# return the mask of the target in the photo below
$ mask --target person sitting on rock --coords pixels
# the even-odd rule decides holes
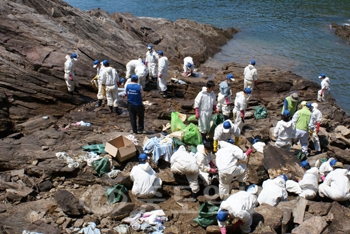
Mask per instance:
[[[330,81],[328,76],[327,78],[325,74],[320,74],[319,79],[321,79],[321,90],[318,91],[317,100],[317,101],[322,102],[324,102],[328,100],[328,97],[330,89]]]
[[[194,201],[197,201],[197,199],[200,187],[199,188],[198,179],[199,169],[195,157],[188,153],[183,145],[181,145],[177,151],[171,156],[171,171],[174,173],[185,175],[189,183],[190,189],[191,187],[192,197]]]
[[[233,232],[239,226],[243,234],[244,233],[250,233],[252,224],[253,218],[254,209],[257,203],[255,195],[245,191],[240,191],[230,196],[220,204],[220,208],[216,216],[218,224],[221,234],[225,234],[228,232],[227,227],[227,222],[230,220],[237,220],[232,226]]]
[[[319,196],[322,197],[327,197],[335,201],[345,201],[350,199],[350,191],[349,193],[350,185],[350,180],[349,182],[350,174],[350,167],[347,169],[343,169],[343,165],[341,162],[337,162],[335,166],[334,167],[335,169],[329,173],[326,177],[324,181],[319,187]]]
[[[337,160],[333,158],[329,158],[327,161],[322,163],[319,169],[320,179],[321,177],[322,181],[324,181],[326,176],[327,176],[327,174],[331,172],[332,170],[333,172],[333,168],[337,162]]]
[[[215,128],[213,140],[213,148],[214,152],[217,152],[218,148],[218,141],[225,141],[230,140],[233,134],[235,137],[235,141],[234,139],[235,145],[238,145],[239,138],[240,134],[240,130],[236,125],[231,122],[231,120],[226,120]]]
[[[212,154],[213,148],[213,147],[212,143],[208,141],[209,142],[206,142],[202,145],[198,145],[197,148],[197,152],[194,157],[196,158],[197,163],[199,170],[199,176],[202,180],[205,186],[207,186],[211,184],[211,179],[210,174],[217,174],[217,171],[216,166],[214,163],[214,155]]]
[[[183,67],[184,71],[183,75],[186,77],[192,76],[193,75],[194,67],[193,58],[188,56],[184,58],[184,63]]]
[[[156,173],[151,167],[148,162],[148,158],[146,154],[142,153],[143,154],[140,154],[138,158],[139,160],[139,164],[134,166],[132,169],[130,173],[130,177],[133,182],[132,193],[135,196],[139,198],[150,198],[154,196],[158,188],[162,187],[162,179],[158,178]]]
[[[219,91],[217,99],[217,107],[219,112],[222,112],[223,115],[225,120],[229,119],[231,111],[231,106],[230,108],[231,103],[232,93],[231,95],[230,83],[234,81],[236,81],[235,80],[232,74],[228,74],[226,77],[226,79],[219,84]]]
[[[237,92],[234,104],[233,115],[234,122],[239,128],[241,132],[243,127],[244,119],[247,106],[247,101],[248,97],[251,93],[252,92],[251,88],[248,87],[243,90],[245,91]]]
[[[273,179],[269,179],[264,181],[262,185],[262,190],[258,197],[258,201],[260,205],[264,203],[273,206],[277,206],[280,201],[286,201],[288,198],[288,194],[286,188],[286,186],[287,176],[283,174]]]
[[[292,93],[292,94],[284,99],[284,105],[283,105],[281,114],[283,115],[284,111],[287,110],[290,112],[290,116],[293,116],[297,110],[298,102],[299,98],[297,93]]]
[[[318,182],[319,178],[318,169],[315,167],[311,167],[308,161],[305,160],[301,162],[301,166],[305,172],[303,176],[302,180],[298,181],[298,182],[291,180],[287,180],[286,185],[287,191],[293,193],[298,194],[299,196],[309,200],[311,200],[316,196],[318,189]]]
[[[245,184],[247,172],[247,167],[243,164],[238,164],[239,160],[245,161],[249,155],[253,150],[249,148],[245,154],[240,148],[236,146],[231,144],[226,144],[228,145],[224,147],[219,149],[216,154],[216,163],[219,173],[219,190],[220,198],[223,199],[227,198],[229,196],[231,189],[231,183],[234,178],[238,179],[239,183],[239,190],[245,190]],[[220,142],[219,143],[221,146]]]
[[[290,151],[292,143],[292,139],[296,138],[295,137],[296,131],[295,126],[291,120],[290,117],[290,112],[286,109],[283,114],[283,119],[277,122],[275,129],[274,127],[274,132],[273,134],[276,139],[275,145],[279,148],[288,149],[286,150]]]

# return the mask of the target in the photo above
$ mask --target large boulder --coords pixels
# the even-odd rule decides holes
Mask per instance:
[[[63,211],[65,213],[68,215],[74,216],[78,216],[83,215],[88,213],[88,212],[85,208],[80,202],[78,198],[76,198],[73,194],[66,190],[58,190],[54,195],[54,197],[56,201],[59,206]]]
[[[322,232],[327,226],[328,225],[325,218],[319,216],[315,216],[311,218],[306,220],[297,227],[292,230],[292,234],[321,234]]]

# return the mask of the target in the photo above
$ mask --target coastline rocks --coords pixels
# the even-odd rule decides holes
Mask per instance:
[[[335,28],[334,33],[344,39],[347,39],[349,42],[349,46],[350,44],[350,25],[339,25],[333,22],[331,25],[332,28]]]

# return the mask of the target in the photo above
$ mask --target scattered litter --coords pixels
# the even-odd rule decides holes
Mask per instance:
[[[84,148],[82,149],[86,151],[90,151],[100,154],[106,154],[105,147],[105,145],[103,144],[95,144],[91,145],[86,145],[81,148]]]
[[[56,155],[57,158],[61,160],[65,160],[69,168],[75,168],[79,167],[79,163],[74,160],[74,159],[69,156],[64,152],[57,152]]]
[[[108,176],[113,179],[117,177],[117,176],[121,171],[117,169],[113,169],[111,172],[107,173]]]
[[[186,85],[188,84],[184,81],[176,78],[171,78],[171,81],[175,83],[178,83],[182,85]]]
[[[49,116],[43,116],[42,118],[46,120],[49,119]]]
[[[97,160],[94,160],[92,164],[92,165],[97,173],[99,177],[106,173],[107,173],[111,171],[111,164],[108,158],[101,158]]]
[[[131,134],[125,137],[127,138],[135,144],[133,145],[138,145],[138,139],[133,135]]]
[[[78,126],[84,126],[89,127],[92,125],[90,123],[82,121],[78,122],[77,122],[73,125]]]
[[[120,224],[119,226],[113,228],[113,230],[120,234],[130,234],[130,229],[128,225],[124,224]]]
[[[258,152],[263,153],[263,150],[266,145],[264,142],[256,142],[256,143],[252,145]]]
[[[163,210],[154,210],[154,211],[143,213],[140,211],[133,213],[128,217],[123,219],[122,222],[130,224],[131,228],[136,231],[142,231],[142,233],[162,233],[165,228],[162,223],[168,221]]]
[[[125,187],[124,185],[117,184],[112,187],[108,188],[106,192],[106,195],[108,199],[108,203],[111,204],[113,204],[121,201],[125,201],[128,199],[126,193],[127,195],[128,191]]]
[[[42,233],[36,232],[28,231],[25,230],[21,233],[24,234],[44,234]]]
[[[153,152],[153,161],[157,164],[159,159],[162,155],[165,161],[170,162],[170,158],[173,152],[172,151],[172,142],[173,140],[168,136],[166,136],[166,137],[162,139],[157,137],[155,137],[148,139],[146,143],[144,145],[143,149],[146,154]]]
[[[147,100],[142,102],[144,103],[143,104],[147,106],[149,106],[153,104]]]
[[[165,125],[163,125],[162,131],[165,131],[171,128],[171,124],[169,122]]]
[[[93,222],[89,222],[87,227],[84,228],[79,231],[79,233],[88,234],[101,234],[100,230],[97,227],[96,229],[96,224]]]

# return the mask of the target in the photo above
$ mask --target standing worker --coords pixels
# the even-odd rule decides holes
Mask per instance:
[[[219,92],[217,100],[217,107],[220,113],[221,111],[225,120],[229,119],[230,114],[231,110],[230,103],[231,105],[231,100],[232,96],[230,87],[230,83],[234,81],[236,81],[235,80],[232,74],[228,74],[226,77],[225,81],[222,81],[219,85]]]
[[[244,91],[238,92],[236,94],[235,102],[233,112],[233,116],[234,122],[239,128],[242,133],[242,130],[244,121],[245,113],[247,106],[247,100],[249,96],[252,92],[251,88],[247,87],[249,88],[245,88]]]
[[[321,90],[318,91],[317,101],[322,102],[324,102],[328,100],[328,97],[330,89],[330,81],[328,76],[327,78],[325,74],[320,74],[319,79],[321,79]]]
[[[194,67],[193,58],[191,57],[185,57],[184,59],[184,63],[183,67],[184,71],[183,75],[187,77],[191,76],[193,75]]]
[[[291,120],[290,117],[290,113],[288,110],[284,110],[283,116],[282,120],[278,121],[275,128],[274,127],[274,132],[273,134],[276,139],[275,145],[279,148],[288,149],[286,150],[290,151],[292,144],[292,139],[294,139],[296,134],[296,130],[295,125]]]
[[[290,112],[290,116],[293,116],[297,110],[298,102],[299,98],[297,93],[294,93],[284,99],[284,103],[281,114],[283,115],[284,111],[287,110]]]
[[[244,75],[244,89],[248,87],[250,87],[253,92],[253,90],[255,85],[256,87],[258,78],[257,70],[255,67],[255,60],[251,60],[249,65],[245,67],[243,75]]]
[[[310,128],[311,114],[310,110],[307,108],[311,107],[311,104],[306,102],[307,101],[303,101],[301,104],[301,109],[296,112],[293,116],[292,122],[295,124],[296,130],[296,134],[295,141],[296,143],[300,140],[302,151],[307,157],[308,155],[308,146],[309,132],[308,130],[312,131]]]
[[[130,60],[126,65],[126,78],[131,78],[131,76],[135,74],[135,68],[139,65],[141,65],[142,61],[142,59],[140,58],[136,60]]]
[[[217,111],[216,107],[216,103],[215,101],[216,97],[213,91],[215,86],[214,82],[210,80],[210,81],[207,82],[206,87],[202,87],[202,91],[198,93],[194,101],[194,107],[195,111],[196,119],[198,119],[198,129],[202,136],[202,140],[206,142],[206,136],[210,128],[210,122],[212,117],[212,113],[213,111]]]
[[[95,60],[94,62],[93,69],[94,67],[97,71],[97,74],[96,74],[98,78],[97,79],[98,85],[97,102],[95,106],[96,107],[100,107],[102,104],[103,100],[106,100],[106,94],[105,87],[106,86],[102,85],[102,77],[101,75],[104,67],[102,63],[98,60]]]
[[[240,130],[236,125],[231,122],[231,120],[225,120],[224,122],[220,124],[215,128],[213,140],[214,140],[213,144],[213,148],[214,152],[217,152],[218,148],[218,141],[226,141],[232,138],[232,135],[236,136],[235,137],[235,145],[238,145],[239,138],[240,134]]]
[[[166,79],[168,74],[168,58],[164,56],[163,51],[159,50],[158,53],[159,58],[158,61],[158,87],[159,85],[161,96],[162,94],[165,99],[167,96],[167,83]]]
[[[322,118],[322,113],[316,108],[318,108],[318,104],[316,103],[312,103],[311,106],[312,117],[310,118],[315,122],[311,124],[314,126],[312,137],[312,141],[313,141],[316,153],[320,153],[321,151],[320,143],[318,135]]]
[[[65,74],[64,77],[67,87],[69,93],[72,93],[74,90],[75,92],[75,86],[78,86],[78,81],[76,77],[75,76],[74,70],[75,66],[75,62],[77,61],[77,54],[73,53],[70,55],[66,55],[66,60],[64,64],[64,70]]]
[[[239,220],[233,224],[232,228],[233,232],[239,226],[243,234],[244,233],[250,233],[251,229],[251,225],[253,221],[253,217],[254,209],[256,205],[257,201],[255,195],[245,191],[241,191],[232,195],[220,204],[220,208],[217,214],[217,219],[221,234],[226,234],[228,230],[226,229],[227,221],[230,219]]]
[[[148,68],[149,76],[149,78],[153,78],[155,81],[157,78],[156,67],[158,59],[158,55],[157,54],[153,49],[153,48],[152,44],[149,44],[147,48],[148,48],[148,50],[146,54],[145,64]]]
[[[128,108],[130,121],[132,128],[133,133],[136,134],[145,134],[146,132],[144,129],[144,106],[142,100],[142,94],[143,90],[141,85],[139,84],[138,83],[138,79],[137,75],[133,75],[131,78],[131,83],[127,85],[125,89],[125,93],[127,96]],[[137,117],[138,119],[138,126],[137,123]]]

